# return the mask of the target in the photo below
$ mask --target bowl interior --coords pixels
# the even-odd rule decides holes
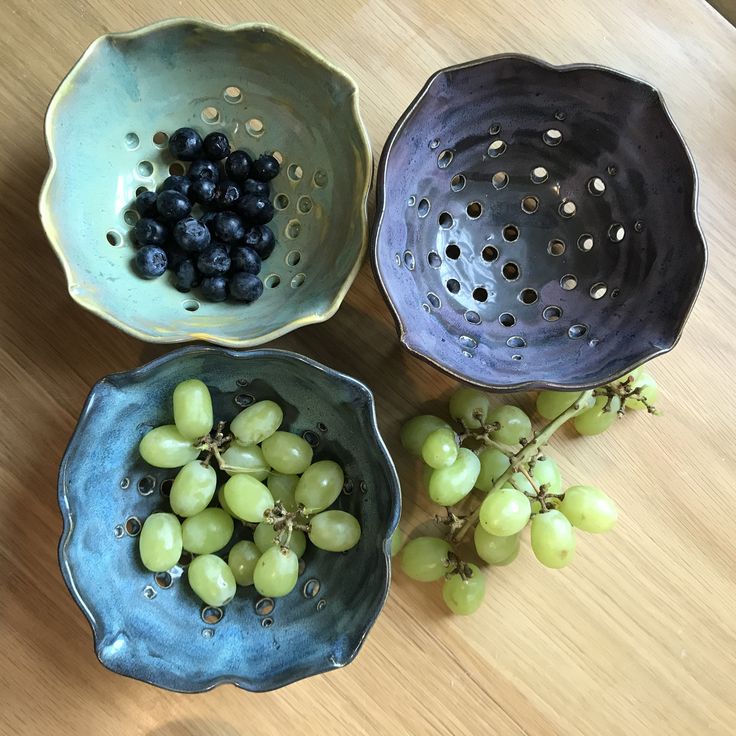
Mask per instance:
[[[270,351],[237,354],[216,349],[192,348],[135,371],[106,378],[95,386],[61,467],[60,500],[67,525],[60,551],[62,569],[70,589],[92,623],[99,658],[109,669],[177,691],[200,691],[225,681],[253,690],[268,690],[351,661],[384,602],[390,573],[386,542],[398,519],[398,486],[393,466],[377,433],[370,394],[363,385],[292,354]],[[344,554],[327,553],[309,546],[296,590],[272,606],[251,587],[239,589],[217,624],[203,619],[203,605],[187,585],[185,568],[178,564],[163,580],[146,570],[139,561],[137,527],[152,512],[170,509],[161,484],[177,472],[150,468],[138,455],[137,444],[148,428],[172,421],[171,392],[180,379],[200,376],[212,390],[216,416],[229,420],[249,401],[269,398],[278,401],[285,413],[284,426],[297,433],[310,432],[315,445],[315,459],[335,459],[342,464],[348,481],[335,506],[358,516],[363,530],[359,546]]]
[[[452,372],[475,383],[497,387],[552,384],[574,387],[605,382],[637,363],[673,345],[697,293],[705,263],[704,245],[694,215],[694,172],[686,150],[655,89],[639,81],[596,67],[555,68],[518,56],[473,63],[442,72],[433,79],[393,132],[382,161],[381,217],[374,246],[378,275],[401,323],[406,345]]]
[[[136,32],[102,37],[91,48],[59,90],[49,112],[48,135],[56,166],[42,208],[44,223],[67,268],[70,292],[77,300],[143,339],[169,341],[199,338],[235,345],[255,344],[301,323],[329,317],[348,285],[363,253],[365,237],[364,202],[371,162],[354,102],[355,89],[347,78],[274,29],[254,25],[231,30],[190,22],[173,22]],[[233,144],[255,154],[274,150],[282,160],[282,171],[272,184],[272,197],[279,208],[271,225],[279,244],[260,272],[266,286],[264,297],[252,305],[200,302],[195,291],[184,295],[173,288],[170,274],[153,281],[141,281],[130,268],[134,249],[128,234],[138,215],[130,208],[138,190],[153,189],[182,165],[168,154],[166,136],[181,126],[193,126],[203,135],[215,130],[226,132]]]

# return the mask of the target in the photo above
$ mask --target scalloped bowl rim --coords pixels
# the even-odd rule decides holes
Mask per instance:
[[[360,114],[358,85],[350,75],[330,62],[317,51],[294,36],[273,24],[258,22],[249,22],[225,25],[193,18],[181,17],[158,21],[130,31],[105,33],[92,42],[63,78],[54,92],[46,110],[44,121],[44,138],[49,159],[49,166],[40,191],[38,207],[45,234],[64,270],[69,295],[76,303],[129,335],[150,343],[172,344],[200,340],[217,345],[238,348],[254,347],[266,343],[303,326],[324,322],[334,316],[357,276],[367,252],[370,234],[367,207],[373,172],[373,160],[368,132]],[[56,107],[87,61],[101,45],[112,40],[129,40],[177,26],[190,26],[227,33],[238,33],[244,31],[261,31],[273,34],[295,47],[347,84],[352,102],[351,112],[360,145],[359,155],[366,170],[358,211],[360,218],[360,244],[354,264],[341,287],[326,310],[301,316],[261,336],[248,339],[236,339],[205,332],[169,332],[157,333],[145,332],[109,313],[97,300],[72,292],[72,286],[76,280],[76,272],[71,261],[67,258],[53,223],[49,194],[57,169],[54,141]]]
[[[57,500],[63,521],[63,528],[58,545],[58,563],[65,583],[73,599],[85,615],[93,634],[94,649],[99,662],[112,672],[174,692],[187,693],[205,692],[224,684],[231,684],[250,692],[268,692],[316,675],[344,667],[354,661],[385,604],[391,583],[391,538],[399,523],[402,502],[398,473],[378,427],[374,396],[370,389],[359,380],[293,351],[267,348],[241,351],[215,346],[187,346],[168,353],[133,369],[109,374],[95,382],[89,392],[72,435],[65,450],[59,469],[57,485]],[[220,675],[207,680],[205,687],[185,691],[160,683],[151,682],[113,668],[103,658],[100,645],[104,638],[104,622],[98,622],[77,587],[67,552],[74,530],[74,522],[69,513],[68,495],[65,490],[65,480],[69,456],[83,434],[86,422],[93,409],[98,389],[102,386],[113,382],[146,377],[163,365],[188,354],[219,353],[237,360],[261,357],[267,357],[300,362],[332,378],[350,384],[365,396],[372,437],[391,478],[389,491],[393,498],[393,508],[388,527],[382,543],[386,573],[381,599],[366,624],[357,644],[344,661],[331,660],[329,665],[295,677],[287,677],[263,688],[251,680],[234,675]]]
[[[391,311],[402,345],[412,354],[459,381],[487,390],[498,392],[511,392],[544,389],[568,391],[584,390],[607,383],[656,357],[672,350],[679,340],[701,290],[707,268],[708,254],[707,245],[700,223],[697,208],[699,189],[699,179],[692,153],[658,89],[645,80],[600,64],[580,63],[556,65],[530,55],[511,53],[501,53],[443,68],[433,73],[406,109],[388,135],[381,155],[377,179],[377,191],[376,216],[371,236],[372,267],[383,296]],[[409,118],[426,96],[437,79],[449,73],[503,59],[508,59],[526,62],[561,73],[572,71],[597,71],[612,75],[644,86],[651,90],[683,148],[691,170],[693,187],[692,206],[693,221],[698,238],[694,245],[702,250],[703,264],[699,280],[689,307],[670,343],[653,350],[641,359],[635,360],[624,370],[604,378],[595,384],[529,380],[500,385],[475,381],[455,371],[411,341],[411,333],[389,295],[378,261],[378,244],[381,228],[386,211],[385,202],[386,172],[388,159],[395,141]]]

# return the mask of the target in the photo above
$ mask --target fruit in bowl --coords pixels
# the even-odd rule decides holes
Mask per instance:
[[[377,429],[372,395],[363,384],[301,356],[276,349],[241,352],[211,347],[184,348],[135,370],[106,377],[93,388],[59,470],[59,501],[65,525],[58,553],[65,582],[92,625],[97,656],[108,669],[166,688],[186,692],[202,691],[226,682],[251,690],[268,690],[351,662],[384,604],[390,577],[390,539],[399,517],[400,495],[396,473]],[[294,586],[294,556],[298,560]]]

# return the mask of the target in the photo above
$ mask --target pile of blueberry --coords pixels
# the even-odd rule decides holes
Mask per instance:
[[[274,207],[270,200],[269,181],[279,173],[280,165],[273,155],[265,153],[255,160],[244,150],[231,151],[228,137],[220,132],[211,132],[203,139],[193,128],[180,128],[169,138],[169,150],[176,159],[191,162],[186,175],[172,175],[165,179],[158,192],[144,191],[136,197],[135,206],[141,217],[133,228],[133,239],[138,247],[133,266],[142,278],[151,279],[159,277],[168,269],[173,271],[175,288],[185,292],[198,286],[202,297],[208,301],[219,302],[228,298],[247,303],[255,301],[263,293],[263,283],[258,277],[262,261],[270,256],[275,246],[274,234],[267,224],[274,216]],[[199,218],[192,216],[192,208],[198,204],[204,212]]]

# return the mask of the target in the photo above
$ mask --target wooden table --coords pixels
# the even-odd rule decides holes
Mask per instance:
[[[0,238],[3,244],[0,385],[3,399],[0,492],[0,733],[11,735],[67,735],[226,736],[281,733],[330,734],[717,734],[736,734],[735,462],[733,385],[736,252],[733,219],[736,185],[736,31],[702,0],[601,0],[517,3],[456,0],[452,3],[390,2],[146,2],[108,3],[4,1],[0,96]],[[646,79],[660,88],[695,157],[701,177],[700,217],[711,250],[708,277],[680,345],[651,366],[663,390],[664,417],[629,416],[604,437],[581,440],[564,431],[553,443],[567,480],[594,480],[618,500],[623,514],[613,534],[582,539],[574,565],[563,572],[547,571],[525,550],[515,565],[491,571],[488,600],[476,616],[463,620],[446,614],[436,585],[421,586],[396,573],[388,603],[354,665],[260,697],[227,686],[197,697],[175,695],[108,673],[94,658],[89,627],[62,584],[55,555],[61,523],[56,503],[56,468],[90,385],[102,375],[134,366],[167,351],[132,340],[76,306],[67,295],[62,271],[45,240],[35,206],[47,162],[41,130],[45,106],[60,78],[93,39],[107,31],[128,29],[186,12],[224,23],[255,19],[282,25],[347,70],[360,84],[362,109],[376,157],[394,121],[434,70],[453,63],[511,49],[559,63],[598,62]],[[366,381],[375,391],[381,428],[396,458],[405,492],[404,529],[426,519],[431,507],[419,489],[417,471],[400,450],[396,435],[402,420],[437,397],[446,398],[454,382],[400,350],[389,314],[366,265],[335,318],[278,340],[275,345],[304,353]]]

